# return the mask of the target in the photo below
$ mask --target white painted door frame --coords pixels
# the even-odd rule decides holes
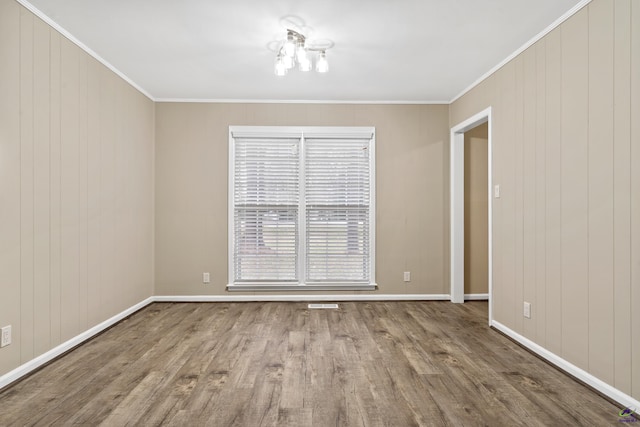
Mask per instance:
[[[488,264],[489,322],[492,318],[492,190],[492,131],[491,106],[451,128],[450,139],[450,264],[450,298],[452,303],[464,303],[464,297],[464,133],[488,121],[488,181],[487,186],[488,208]]]

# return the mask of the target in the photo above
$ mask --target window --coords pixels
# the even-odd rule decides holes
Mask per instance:
[[[374,289],[374,211],[374,128],[296,127],[230,127],[229,264],[230,290],[285,290],[289,289],[326,290],[338,289],[349,290]]]

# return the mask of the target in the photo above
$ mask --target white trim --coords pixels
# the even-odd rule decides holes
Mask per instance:
[[[512,60],[552,31],[590,3],[593,0],[582,0],[572,8],[535,36],[528,41],[515,51],[480,77],[448,102],[451,104],[463,96]]]
[[[300,203],[300,201],[306,201],[306,159],[305,155],[306,145],[304,130],[300,136],[299,155],[298,186],[300,199],[298,205],[298,218],[297,255],[297,276],[303,280],[307,277],[307,272],[306,257],[301,255],[305,253],[306,249],[306,241],[307,231],[306,220],[307,208],[306,203]],[[227,285],[227,290],[234,290]],[[292,288],[291,291],[296,292]]]
[[[482,293],[480,294],[464,294],[464,300],[466,301],[485,300],[489,300],[489,293]]]
[[[229,125],[228,156],[228,170],[227,175],[228,183],[227,194],[228,192],[227,206],[228,222],[227,220],[228,242],[227,259],[228,275],[227,279],[228,283],[232,283],[235,278],[233,255],[235,252],[235,234],[234,211],[234,194],[233,190],[235,187],[235,146],[233,134],[233,127]]]
[[[373,139],[375,135],[375,127],[365,126],[243,126],[229,125],[230,138],[271,138],[275,137],[282,138],[294,138],[298,139],[309,138],[344,139]]]
[[[299,294],[297,295],[200,295],[154,296],[154,302],[267,302],[290,301],[398,301],[449,301],[449,294],[357,294],[313,295]]]
[[[118,314],[18,367],[4,375],[0,376],[0,390],[52,360],[77,346],[139,310],[154,302],[250,302],[273,301],[414,301],[447,301],[451,297],[446,294],[352,294],[350,295],[250,295],[225,296],[205,295],[181,296],[152,296],[134,305]],[[638,412],[640,408],[640,402],[565,360],[523,336],[515,332],[498,322],[491,320],[490,325],[561,369],[626,407]],[[486,294],[468,294],[469,299],[478,299]]]
[[[449,105],[450,101],[396,100],[291,100],[269,99],[210,99],[188,98],[157,98],[153,101],[160,103],[209,103],[216,104],[227,103],[266,104],[338,104],[365,105],[369,104],[374,105]]]
[[[493,124],[491,107],[489,107],[487,115],[488,127],[488,145],[487,149],[488,165],[487,181],[488,201],[488,268],[488,320],[490,323],[493,319],[493,301],[492,297],[493,289],[493,160],[493,143],[492,130]]]
[[[369,148],[370,182],[370,202],[369,207],[370,211],[369,220],[369,235],[370,239],[369,246],[370,253],[369,257],[370,261],[370,281],[377,286],[376,281],[376,228],[377,206],[376,177],[377,177],[376,162],[376,138],[375,127],[372,127],[373,131],[370,140]]]
[[[464,275],[464,134],[455,132],[453,128],[451,132],[450,155],[450,238],[451,242],[450,247],[450,288],[451,302],[456,303],[463,303]]]
[[[349,291],[372,291],[377,288],[375,272],[376,256],[376,231],[375,220],[376,216],[375,157],[375,136],[376,128],[372,126],[252,126],[230,125],[228,129],[229,134],[228,147],[229,158],[228,169],[228,219],[227,223],[228,233],[228,278],[227,291],[328,291],[332,290]],[[300,140],[299,155],[300,162],[299,171],[301,183],[300,190],[303,197],[305,187],[302,183],[305,177],[305,153],[304,146],[306,138],[345,139],[365,139],[369,141],[369,176],[370,180],[369,231],[369,283],[339,283],[316,283],[312,284],[296,283],[235,283],[235,274],[232,257],[235,252],[234,218],[235,162],[234,158],[236,138],[272,138],[272,137],[296,139]],[[302,247],[305,237],[299,239],[298,256],[298,270],[297,275],[300,280],[306,279],[304,255],[305,251]],[[304,206],[299,212],[299,222],[298,237],[306,236]]]
[[[227,291],[234,292],[262,292],[285,291],[291,291],[295,292],[300,291],[306,292],[307,291],[371,291],[376,290],[377,286],[375,283],[351,284],[347,283],[341,284],[277,284],[270,283],[266,284],[253,284],[237,283],[235,284],[228,284],[226,287]]]
[[[462,303],[464,299],[464,132],[469,130],[483,123],[488,122],[488,177],[487,186],[488,208],[488,277],[489,323],[493,318],[492,288],[493,268],[493,232],[492,228],[493,208],[492,190],[493,182],[492,158],[493,152],[492,145],[492,107],[483,110],[451,128],[450,135],[450,289],[451,301],[455,303]]]
[[[137,311],[154,302],[155,297],[150,297],[119,313],[95,326],[76,336],[57,346],[43,354],[25,363],[0,377],[0,389],[12,383],[40,367],[93,337]]]
[[[268,99],[230,99],[168,98],[155,98],[148,92],[87,46],[48,16],[26,0],[15,0],[77,46],[102,64],[152,101],[160,103],[235,103],[258,104],[317,104],[392,105],[450,105],[482,82],[517,56],[549,33],[591,2],[593,0],[582,0],[559,18],[495,66],[450,100],[436,100],[432,101],[426,100],[290,100]]]
[[[492,321],[491,326],[503,333],[525,347],[559,368],[608,397],[619,403],[625,407],[629,408],[636,412],[640,411],[640,401],[637,400],[599,379],[593,375],[580,368],[516,332],[496,321]]]
[[[20,4],[70,41],[82,50],[95,59],[114,73],[130,85],[152,101],[157,101],[148,92],[107,61],[92,50],[48,16],[26,0],[15,0]]]

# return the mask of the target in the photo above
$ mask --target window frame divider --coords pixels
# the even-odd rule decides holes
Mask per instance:
[[[299,184],[300,200],[298,210],[298,256],[297,260],[298,264],[299,282],[304,283],[306,279],[306,241],[304,237],[306,234],[306,185],[305,181],[306,177],[305,144],[304,131],[302,131],[300,136],[299,159]]]

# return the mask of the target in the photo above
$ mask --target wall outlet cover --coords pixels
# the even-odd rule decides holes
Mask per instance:
[[[9,325],[1,328],[1,332],[0,347],[4,347],[10,345],[12,340],[11,333],[11,325]]]

